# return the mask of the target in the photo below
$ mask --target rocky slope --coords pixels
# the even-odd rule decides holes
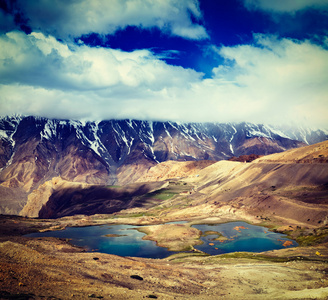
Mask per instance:
[[[78,183],[60,182],[55,187],[52,181],[42,185],[29,195],[27,203],[21,213],[25,216],[48,218],[54,218],[78,214],[111,213],[115,212],[160,216],[166,221],[189,218],[205,218],[215,215],[226,215],[230,218],[239,218],[255,221],[279,219],[294,225],[319,226],[328,224],[328,162],[328,141],[322,143],[267,156],[261,157],[249,163],[230,161],[219,161],[179,162],[173,161],[163,162],[151,168],[141,177],[139,182],[121,187],[111,187],[100,185],[82,185]],[[313,161],[309,162],[309,156],[313,157]]]
[[[217,161],[235,156],[252,154],[261,155],[274,153],[301,146],[308,140],[323,139],[327,137],[325,131],[306,131],[292,132],[292,138],[282,131],[272,127],[247,123],[233,124],[194,123],[184,124],[169,122],[156,122],[129,120],[115,120],[96,122],[85,122],[66,120],[53,120],[44,118],[15,116],[0,118],[0,213],[19,213],[28,200],[29,195],[53,178],[59,177],[65,181],[109,185],[116,184],[123,185],[138,181],[142,176],[146,176],[148,170],[162,162],[171,160],[176,161],[191,161],[210,160]]]
[[[160,164],[150,169],[144,179],[151,181],[157,179],[159,174],[164,178],[170,177],[169,181],[171,185],[177,184],[189,186],[189,192],[180,195],[162,202],[160,206],[146,212],[152,214],[159,215],[166,220],[218,216],[222,217],[226,215],[228,219],[236,218],[247,219],[253,222],[275,220],[276,223],[287,223],[293,226],[309,226],[314,228],[328,224],[328,141],[321,143],[259,158],[249,163],[230,161],[220,161],[212,164],[200,170],[196,173],[185,173],[184,178],[172,178],[169,174],[176,174],[180,164],[181,170],[185,168],[182,162],[171,162],[170,168],[163,168],[166,163]],[[133,213],[144,211],[140,207],[138,210],[134,209]]]
[[[30,195],[39,193],[50,199],[40,205],[36,197],[30,198],[29,208],[37,213],[41,206],[45,216],[75,215],[53,220],[31,219],[13,216],[0,216],[0,299],[41,299],[45,298],[68,299],[112,298],[117,299],[216,299],[220,297],[226,299],[327,299],[328,219],[328,141],[318,144],[261,157],[249,163],[235,161],[203,162],[189,162],[169,161],[157,164],[146,172],[143,179],[151,181],[155,178],[158,182],[136,183],[122,187],[113,187],[66,181],[58,177],[40,186]],[[147,237],[165,247],[179,246],[180,241],[192,240],[181,224],[164,224],[165,222],[185,220],[190,224],[195,223],[209,224],[238,220],[264,225],[278,231],[287,233],[299,243],[299,247],[256,253],[234,253],[212,256],[205,256],[196,252],[176,254],[165,259],[150,259],[118,256],[95,252],[87,252],[80,248],[71,246],[65,239],[45,238],[27,238],[20,235],[35,230],[59,229],[68,226],[82,226],[106,224],[125,224],[146,225],[151,234]],[[94,214],[108,211],[116,205],[121,211],[114,215]],[[90,212],[91,216],[75,214],[84,213],[83,209]],[[175,230],[180,225],[181,232]]]
[[[267,253],[255,254],[215,256],[189,256],[185,253],[179,257],[173,257],[164,260],[123,257],[96,252],[86,253],[82,249],[70,246],[66,241],[52,238],[40,238],[36,239],[20,238],[6,237],[1,240],[0,247],[0,298],[6,299],[147,299],[259,299],[327,299],[328,294],[327,281],[327,248],[323,246],[318,247],[285,249]],[[319,257],[315,254],[319,251],[325,257]],[[5,227],[11,221],[6,219]]]

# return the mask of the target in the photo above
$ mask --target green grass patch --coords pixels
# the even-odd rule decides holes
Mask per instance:
[[[205,237],[211,235],[223,236],[222,235],[222,234],[216,231],[212,231],[208,230],[204,232],[203,232],[202,236]]]
[[[256,254],[247,252],[237,252],[211,256],[205,253],[190,252],[184,253],[179,253],[169,256],[168,260],[175,262],[183,262],[187,260],[192,260],[199,263],[208,265],[221,263],[228,264],[233,264],[238,263],[250,261],[249,260],[261,262],[276,263],[283,263],[295,261],[305,261],[322,262],[327,263],[326,259],[319,257],[294,256],[284,257],[272,256],[260,254]],[[199,258],[199,260],[196,259]]]
[[[121,186],[117,185],[108,185],[104,187],[108,188],[121,188]]]
[[[207,259],[206,262],[209,263],[214,263],[222,260],[223,259],[243,259],[260,261],[282,263],[294,261],[323,261],[320,257],[316,258],[303,256],[288,256],[282,257],[265,255],[261,254],[256,254],[245,252],[233,252],[235,253],[220,254],[222,255],[213,256]]]
[[[296,238],[296,240],[300,247],[301,246],[312,246],[317,245],[323,242],[328,235],[328,229],[326,230],[324,230],[316,234],[308,235],[301,235]]]
[[[177,194],[174,193],[161,193],[157,194],[155,198],[159,200],[167,200],[171,198]]]
[[[177,195],[177,193],[169,190],[163,189],[165,190],[160,190],[145,194],[142,198],[143,200],[148,199],[154,199],[164,201],[170,199],[176,195]]]
[[[249,259],[262,261],[279,262],[287,262],[293,260],[297,260],[297,258],[291,259],[293,258],[285,257],[280,257],[264,255],[256,255],[252,253],[244,252],[235,252],[233,253],[223,254],[218,257],[218,258],[223,259],[223,258],[228,259]]]
[[[115,218],[136,218],[148,216],[154,216],[154,214],[150,213],[143,212],[145,213],[141,213],[127,214],[116,214]]]
[[[172,255],[167,258],[166,259],[170,261],[179,262],[181,261],[182,263],[184,260],[185,259],[198,257],[201,258],[208,257],[209,255],[205,253],[197,252],[181,252]]]

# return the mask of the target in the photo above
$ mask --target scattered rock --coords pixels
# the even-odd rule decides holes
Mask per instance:
[[[24,293],[12,294],[8,292],[4,291],[0,291],[0,299],[11,299],[28,300],[35,299],[34,297],[35,295],[31,293],[27,294]]]
[[[94,298],[101,299],[104,297],[100,296],[96,296],[95,294],[89,294],[88,297],[90,298]]]
[[[133,280],[134,279],[142,281],[143,279],[141,276],[137,275],[132,275],[130,276]]]

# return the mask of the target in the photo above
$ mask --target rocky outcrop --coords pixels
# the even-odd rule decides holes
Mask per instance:
[[[260,155],[253,154],[249,155],[242,155],[238,157],[233,157],[229,159],[229,161],[233,161],[246,162],[250,162],[260,157],[263,157]]]

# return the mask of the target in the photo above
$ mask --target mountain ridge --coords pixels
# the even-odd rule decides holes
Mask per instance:
[[[313,227],[320,225],[325,226],[328,222],[327,206],[328,176],[328,140],[321,143],[258,158],[249,163],[230,161],[167,161],[150,168],[138,182],[123,186],[90,185],[78,183],[66,182],[59,178],[53,179],[40,187],[29,195],[27,204],[19,214],[23,216],[45,218],[57,218],[76,215],[108,214],[150,216],[161,219],[162,224],[170,221],[197,218],[208,218],[213,215],[223,215],[260,222],[264,220],[273,220],[277,223],[287,223]],[[309,156],[313,157],[313,161],[309,161]],[[318,161],[317,157],[326,158]]]
[[[40,117],[26,116],[0,117],[0,178],[1,198],[0,212],[17,213],[22,209],[22,205],[27,202],[28,195],[46,182],[56,177],[60,177],[65,181],[91,184],[124,185],[138,181],[152,167],[166,161],[195,161],[210,160],[214,161],[225,160],[235,156],[254,154],[263,155],[280,152],[305,145],[304,141],[299,141],[289,138],[288,134],[270,126],[247,123],[193,123],[159,122],[131,120],[114,120],[91,122],[51,119]],[[305,141],[327,139],[328,135],[323,131],[307,131]],[[8,210],[7,203],[15,201],[17,195],[23,195],[24,200]],[[304,137],[304,130],[297,134]]]

